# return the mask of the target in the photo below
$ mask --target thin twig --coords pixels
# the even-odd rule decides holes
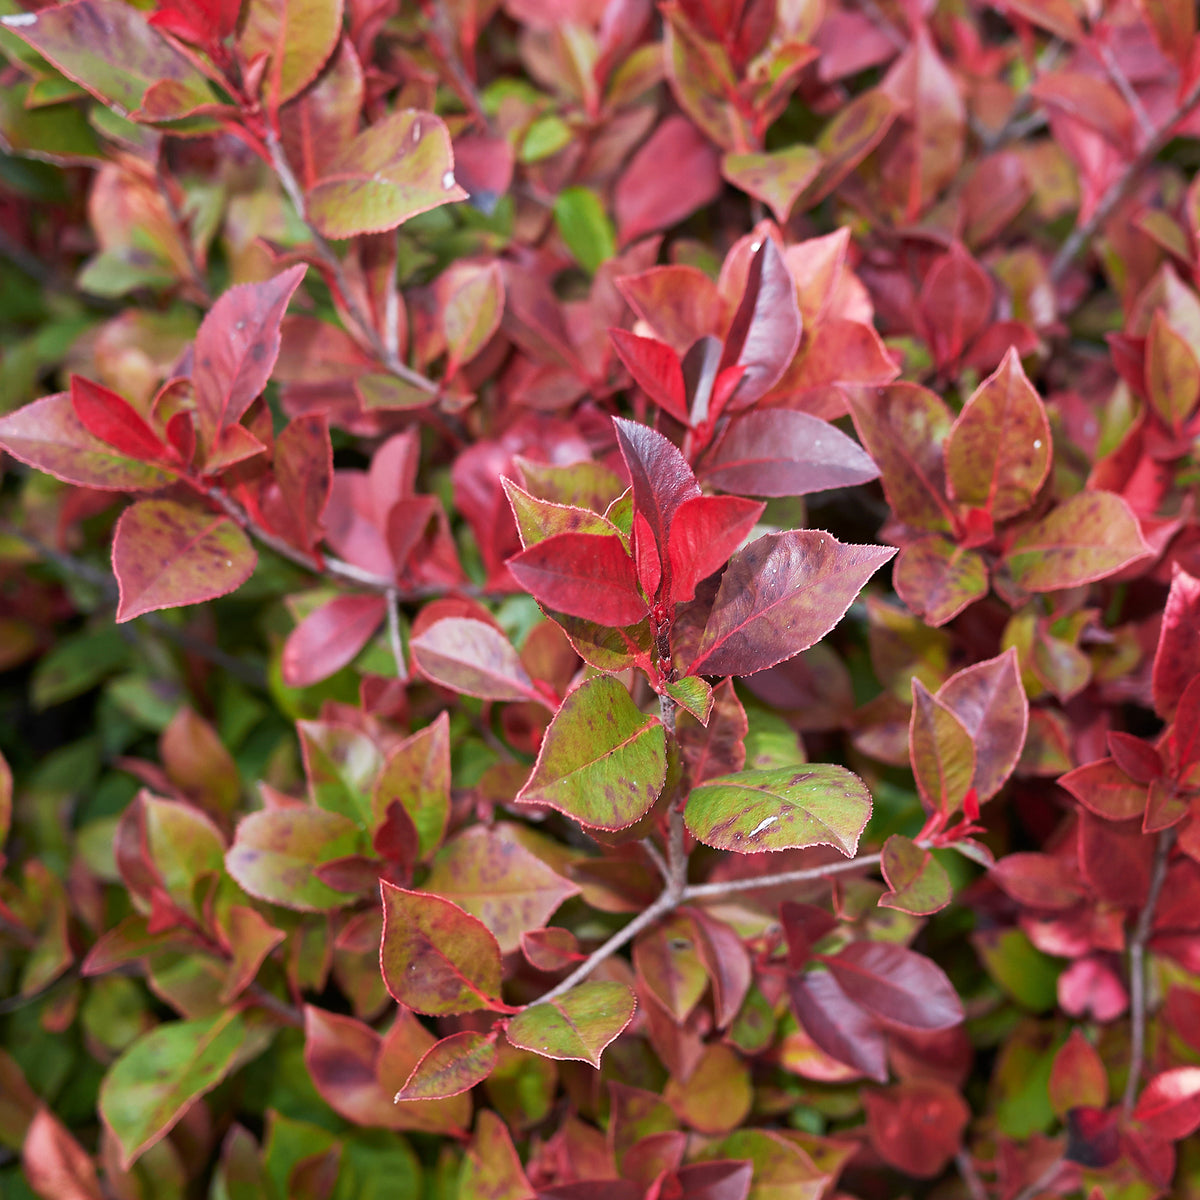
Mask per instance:
[[[272,1013],[290,1026],[303,1029],[305,1023],[301,1010],[296,1006],[276,996],[259,983],[253,981],[243,994],[256,1005]]]
[[[399,616],[399,598],[397,589],[393,587],[388,589],[385,594],[386,600],[388,636],[391,650],[397,671],[398,678],[403,682],[407,677],[407,673],[402,643]]]
[[[1113,83],[1132,112],[1144,136],[1153,137],[1155,130],[1154,124],[1129,80],[1109,46],[1101,43],[1098,48],[1100,58]]]
[[[665,884],[669,884],[671,879],[670,869],[665,859],[651,838],[641,840],[641,845],[654,864]]]
[[[1060,283],[1076,257],[1091,241],[1140,181],[1148,167],[1171,139],[1175,129],[1200,103],[1200,77],[1191,86],[1176,109],[1149,138],[1143,148],[1109,189],[1087,222],[1077,227],[1059,250],[1050,267],[1049,278],[1052,284]]]
[[[1053,1183],[1064,1165],[1063,1159],[1056,1159],[1045,1168],[1040,1175],[1017,1195],[1013,1200],[1033,1200]]]
[[[970,1155],[965,1148],[960,1148],[955,1157],[955,1163],[971,1200],[988,1200],[987,1191]]]
[[[1131,1045],[1129,1071],[1122,1102],[1122,1109],[1127,1118],[1132,1114],[1140,1085],[1145,1056],[1146,1010],[1146,981],[1145,958],[1147,944],[1151,936],[1156,907],[1166,878],[1169,858],[1176,831],[1172,828],[1160,832],[1145,903],[1142,907],[1129,946]]]
[[[878,865],[881,860],[879,852],[813,868],[801,869],[765,876],[737,879],[713,883],[689,885],[682,891],[681,902],[693,900],[718,898],[730,893],[756,890],[798,883],[817,881],[827,877]]]

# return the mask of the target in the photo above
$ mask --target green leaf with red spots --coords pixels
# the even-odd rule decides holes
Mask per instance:
[[[396,1102],[445,1099],[463,1093],[489,1077],[497,1062],[496,1035],[486,1035],[472,1031],[463,1031],[449,1036],[436,1043],[421,1059],[395,1097]]]
[[[512,1018],[507,1027],[507,1038],[513,1045],[547,1058],[584,1061],[599,1069],[602,1051],[627,1027],[633,1016],[637,1001],[633,992],[626,984],[606,981],[588,981],[547,1002],[530,1006]]]

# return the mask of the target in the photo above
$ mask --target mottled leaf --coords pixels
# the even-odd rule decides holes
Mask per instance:
[[[882,872],[890,890],[880,897],[878,905],[920,916],[929,915],[946,907],[953,898],[951,883],[945,868],[933,856],[930,851],[919,846],[909,838],[896,834],[886,840],[882,854]]]
[[[824,159],[820,151],[809,145],[799,143],[773,152],[753,152],[723,155],[720,172],[728,182],[768,205],[781,225],[787,221],[796,200],[820,172]]]
[[[496,1037],[472,1031],[463,1031],[444,1038],[431,1047],[414,1068],[411,1074],[395,1097],[396,1102],[443,1099],[461,1094],[488,1078],[497,1063]]]
[[[501,632],[492,626],[471,617],[447,617],[433,623],[410,643],[410,648],[416,665],[429,679],[452,690],[485,699],[507,701],[531,699],[544,702],[535,689],[516,652]]]
[[[901,549],[894,568],[893,581],[896,592],[914,614],[923,617],[927,624],[935,628],[946,624],[976,601],[987,595],[989,581],[986,561],[978,551],[965,548],[941,534],[931,534],[906,543]]]
[[[913,703],[909,731],[910,760],[919,791],[928,809],[950,815],[959,809],[974,777],[975,769],[975,750],[971,735],[950,707],[928,690],[918,677],[913,676],[911,682]]]
[[[314,80],[337,46],[342,27],[343,0],[245,0],[238,47],[247,61],[263,53],[270,58],[263,91],[272,108],[293,98]]]
[[[373,819],[377,828],[384,820],[392,803],[399,803],[410,819],[419,839],[419,853],[423,858],[439,846],[443,838],[450,811],[451,759],[448,712],[443,711],[431,722],[391,750],[374,784],[371,799]]]
[[[497,262],[473,270],[454,291],[442,309],[441,318],[450,360],[446,373],[451,374],[458,365],[471,361],[486,345],[498,328],[503,314],[505,297],[502,272]]]
[[[590,980],[547,1002],[532,1005],[513,1017],[507,1028],[507,1038],[513,1045],[548,1058],[563,1060],[581,1060],[599,1069],[603,1050],[628,1026],[634,1014],[636,999],[631,989],[623,983]]]

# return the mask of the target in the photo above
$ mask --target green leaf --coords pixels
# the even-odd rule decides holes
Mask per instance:
[[[417,832],[421,857],[425,857],[439,846],[443,838],[450,811],[451,762],[450,755],[449,714],[442,711],[434,721],[396,746],[389,755],[375,783],[371,799],[374,826],[378,828],[386,818],[389,805],[397,801],[408,814]]]
[[[768,205],[781,225],[786,222],[797,199],[819,173],[825,157],[813,147],[800,142],[779,151],[764,153],[724,154],[721,165],[722,176],[730,183]]]
[[[1194,409],[1200,397],[1200,363],[1186,339],[1171,326],[1162,312],[1158,310],[1152,319],[1145,349],[1145,377],[1150,403],[1166,424],[1177,432]]]
[[[226,1010],[208,1018],[167,1023],[138,1038],[111,1066],[100,1089],[99,1112],[119,1145],[121,1164],[125,1170],[147,1149],[164,1136],[183,1115],[189,1105],[223,1080],[253,1037],[241,1012]]]
[[[707,725],[713,704],[713,689],[707,682],[698,676],[688,676],[665,685],[665,691],[680,706],[685,709],[703,725]]]
[[[342,28],[343,0],[247,0],[242,15],[239,49],[247,61],[264,52],[271,57],[262,88],[268,102],[281,104],[291,99],[314,80],[334,51]]]
[[[691,790],[685,809],[685,822],[691,833],[707,846],[744,853],[752,853],[831,844],[848,857],[853,855],[872,808],[870,792],[858,777],[840,766],[819,763],[771,770],[749,770],[713,779]]]
[[[879,898],[879,907],[892,908],[918,916],[931,914],[949,905],[953,895],[950,880],[945,868],[935,859],[930,851],[920,847],[908,837],[893,835],[885,842],[882,858],[882,870],[890,890]]]
[[[585,187],[567,187],[559,194],[554,203],[554,215],[559,234],[575,259],[588,274],[593,274],[601,264],[614,256],[616,252],[615,232],[602,203],[594,191]]]
[[[602,1051],[624,1030],[632,1019],[636,1004],[634,993],[627,985],[616,982],[591,981],[580,985],[549,1001],[526,1008],[509,1022],[506,1035],[511,1044],[547,1058],[584,1061],[599,1069]]]
[[[488,1078],[497,1062],[496,1036],[471,1031],[463,1031],[449,1036],[436,1043],[420,1060],[395,1098],[396,1102],[443,1099],[461,1094]]]
[[[973,780],[975,769],[975,748],[971,736],[950,707],[929,691],[915,675],[911,681],[913,702],[910,720],[909,739],[910,759],[918,789],[928,808],[949,815],[959,808]]]
[[[518,803],[544,804],[578,820],[583,825],[613,831],[631,826],[650,809],[661,791],[666,775],[666,734],[658,718],[640,713],[622,684],[608,675],[586,681],[568,695],[546,731],[532,774],[516,798]]]

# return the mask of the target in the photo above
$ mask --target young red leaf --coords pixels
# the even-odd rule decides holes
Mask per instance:
[[[927,272],[920,296],[920,313],[935,360],[939,368],[946,369],[959,361],[964,351],[988,325],[992,316],[994,288],[989,274],[956,242],[947,253],[937,258]]]
[[[788,978],[788,992],[796,1018],[818,1047],[839,1062],[847,1064],[880,1083],[887,1082],[886,1037],[876,1021],[862,1008],[847,996],[832,973],[820,971],[793,975]]]
[[[265,387],[280,351],[280,325],[289,302],[304,276],[306,267],[298,264],[265,282],[238,285],[225,292],[209,310],[196,336],[192,376],[198,413],[205,445],[210,448],[224,429],[237,423]]]
[[[670,527],[676,513],[682,503],[701,494],[690,467],[677,448],[661,434],[635,422],[614,417],[614,425],[619,446],[631,477],[634,508],[647,521],[660,554],[668,548]]]
[[[1170,1140],[1177,1140],[1192,1135],[1200,1126],[1200,1067],[1186,1066],[1165,1070],[1156,1075],[1144,1088],[1134,1109],[1133,1117],[1156,1136]]]
[[[726,492],[771,497],[804,495],[828,489],[856,485],[878,477],[879,470],[861,447],[831,424],[805,413],[780,409],[749,412],[737,419],[699,469],[701,477],[712,486]]]
[[[1027,378],[1014,348],[1009,350],[999,368],[975,390],[953,425],[945,445],[946,472],[951,494],[961,503],[986,510],[997,522],[1013,516],[1029,508],[1049,473],[1052,452],[1049,422],[1041,400]]]
[[[95,1167],[91,1159],[63,1124],[48,1109],[40,1108],[25,1133],[21,1154],[25,1182],[43,1200],[104,1200]]]
[[[1113,821],[1099,818],[1087,810],[1079,813],[1078,838],[1078,859],[1082,875],[1097,896],[1102,900],[1131,909],[1144,905],[1150,884],[1154,852],[1154,839],[1146,837],[1137,821]]]
[[[1070,1109],[1081,1107],[1102,1108],[1108,1103],[1109,1089],[1107,1072],[1098,1050],[1075,1028],[1055,1056],[1049,1080],[1049,1098],[1056,1115],[1063,1119]]]
[[[311,686],[333,674],[352,661],[379,627],[387,614],[384,596],[347,594],[335,597],[311,612],[288,636],[282,655],[281,668],[284,681],[289,687],[300,688]]]
[[[143,500],[127,508],[118,522],[112,549],[113,568],[121,593],[115,620],[122,622],[157,609],[194,604],[224,595],[238,588],[252,574],[258,558],[244,531],[227,516],[202,509],[189,507],[172,500]]]
[[[1129,820],[1142,815],[1146,802],[1146,785],[1136,782],[1124,773],[1112,758],[1105,758],[1073,769],[1060,777],[1058,783],[1087,809],[1099,816],[1112,821]]]
[[[450,1015],[482,1009],[505,1010],[500,998],[501,978],[500,950],[494,937],[482,923],[451,902],[430,893],[404,890],[381,880],[384,921],[380,960],[384,981],[390,994],[407,1007],[427,1015]]]
[[[278,491],[278,506],[264,503],[264,512],[273,528],[293,544],[309,552],[321,540],[321,524],[333,483],[333,456],[327,420],[323,415],[297,417],[283,429],[276,440],[273,453],[274,478]]]
[[[516,798],[518,803],[543,804],[562,812],[587,826],[614,831],[631,826],[650,809],[662,789],[667,771],[665,733],[659,718],[640,713],[623,685],[608,675],[586,680],[566,697],[545,733],[533,771]]]
[[[667,557],[669,564],[669,603],[682,603],[693,599],[698,584],[722,566],[750,532],[765,508],[764,504],[731,496],[699,496],[686,501],[679,507],[671,524]]]
[[[923,849],[910,839],[901,835],[892,835],[885,842],[882,857],[882,871],[890,890],[879,898],[879,907],[891,908],[919,916],[929,915],[946,907],[953,897],[950,879],[945,869],[928,850]]]
[[[1059,590],[1104,578],[1132,562],[1152,553],[1143,540],[1137,519],[1124,499],[1109,492],[1083,492],[1071,497],[1017,536],[1009,550],[1005,561],[1016,583],[1024,589],[1035,592]]]
[[[1159,751],[1147,741],[1120,731],[1109,731],[1106,736],[1110,755],[1123,774],[1136,783],[1147,785],[1164,774],[1164,764]]]
[[[153,490],[172,482],[173,473],[115,452],[111,446],[90,432],[81,421],[69,393],[56,393],[0,417],[0,446],[18,459],[65,482],[102,490],[123,491]]]
[[[902,547],[894,569],[893,582],[896,592],[913,613],[924,618],[927,624],[936,628],[947,623],[989,592],[987,562],[978,551],[966,548],[941,534],[931,534],[907,543]]]
[[[407,109],[391,113],[363,130],[345,147],[324,178],[307,194],[308,217],[323,236],[340,239],[390,230],[417,215],[442,205],[466,199],[468,194],[454,180],[452,143],[444,123],[431,113]]]
[[[395,1102],[444,1099],[461,1094],[487,1079],[494,1069],[497,1061],[496,1037],[472,1031],[463,1031],[444,1038],[431,1047],[417,1064],[403,1086],[394,1097]]]
[[[764,237],[751,262],[743,295],[725,339],[719,370],[723,371],[737,364],[746,370],[730,403],[739,410],[749,407],[781,379],[799,348],[802,330],[802,320],[796,296],[796,287],[781,253],[770,237]]]
[[[584,1061],[599,1069],[603,1050],[630,1024],[636,1007],[636,996],[627,985],[615,982],[589,981],[571,989],[555,999],[527,1007],[510,1020],[505,1034],[512,1045],[551,1059]]]
[[[608,331],[616,352],[638,385],[656,404],[685,425],[689,423],[688,400],[685,389],[683,372],[679,357],[670,347],[656,339],[641,337],[622,329],[613,328]]]
[[[963,1009],[957,993],[942,969],[929,959],[897,944],[877,941],[858,941],[849,944],[836,955],[822,959],[850,999],[885,1025],[927,1031],[951,1028],[964,1020]]]
[[[896,554],[891,547],[845,545],[822,531],[797,530],[762,536],[730,559],[702,636],[696,660],[688,667],[688,674],[748,675],[784,661],[815,643],[837,624],[872,574]]]
[[[885,1162],[910,1176],[927,1179],[940,1175],[957,1152],[972,1113],[957,1089],[935,1080],[911,1080],[882,1091],[870,1090],[863,1093],[868,1135],[874,1148]]]
[[[167,447],[140,415],[124,398],[107,388],[77,375],[72,375],[70,384],[72,404],[79,421],[90,433],[121,453],[136,459],[154,461],[162,459],[167,453]]]
[[[526,700],[545,701],[536,691],[515,650],[499,630],[478,620],[467,617],[448,617],[436,621],[411,642],[410,648],[416,665],[431,680],[453,690],[485,699],[505,701]]]
[[[1161,629],[1154,659],[1152,679],[1155,712],[1166,721],[1172,716],[1184,691],[1193,678],[1200,674],[1200,582],[1176,564],[1172,569],[1172,582],[1163,615]],[[4,427],[0,421],[0,437]]]
[[[569,532],[554,535],[528,547],[506,562],[517,582],[545,607],[603,625],[620,626],[634,624],[645,616],[648,605],[640,590],[633,561],[619,536]]]

